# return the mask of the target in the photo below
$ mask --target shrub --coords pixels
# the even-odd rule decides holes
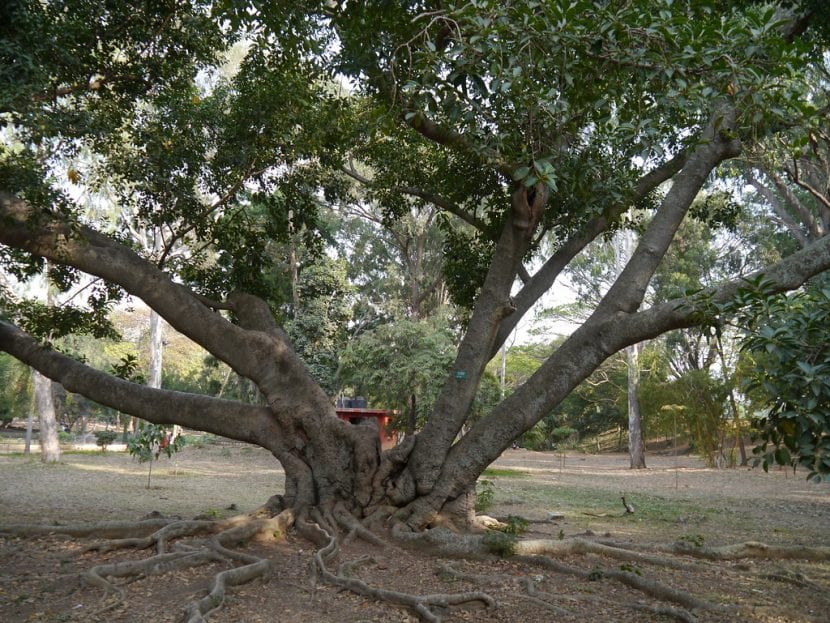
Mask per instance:
[[[94,434],[96,438],[96,444],[102,448],[102,452],[105,452],[107,446],[114,442],[118,435],[117,431],[108,430],[103,431],[95,431]]]

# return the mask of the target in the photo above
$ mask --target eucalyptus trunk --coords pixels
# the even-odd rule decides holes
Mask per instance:
[[[35,407],[39,420],[39,434],[41,457],[41,461],[47,463],[59,462],[61,455],[58,434],[58,429],[53,396],[53,381],[36,370],[33,373],[33,390]]]
[[[641,412],[639,400],[639,380],[640,376],[639,359],[639,345],[632,345],[625,348],[627,363],[627,378],[628,424],[629,440],[628,445],[631,469],[642,469],[646,467],[645,454],[645,445],[642,430]]]
[[[149,321],[149,353],[148,386],[154,388],[160,388],[162,384],[163,346],[163,320],[156,311],[151,310]]]

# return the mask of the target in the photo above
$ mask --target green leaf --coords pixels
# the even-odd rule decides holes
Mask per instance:
[[[523,180],[528,176],[530,171],[530,167],[526,166],[518,168],[514,170],[512,174],[512,178],[516,181]]]

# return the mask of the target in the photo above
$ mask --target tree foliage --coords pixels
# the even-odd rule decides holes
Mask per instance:
[[[764,293],[766,284],[762,280],[743,291],[735,302],[744,306],[738,317],[738,322],[747,331],[742,347],[752,354],[755,365],[748,380],[747,391],[757,390],[765,397],[766,413],[755,420],[760,445],[753,451],[765,470],[772,464],[806,467],[809,471],[808,478],[820,480],[830,475],[830,347],[830,289],[819,284],[789,296],[781,294],[771,295]]]
[[[284,325],[298,353],[302,357],[314,379],[332,396],[337,392],[336,376],[339,364],[339,353],[346,344],[348,323],[351,319],[350,294],[351,286],[347,283],[345,262],[331,260],[325,257],[305,267],[301,274],[297,284],[299,307],[293,310],[292,317]]]
[[[153,461],[157,461],[163,453],[170,459],[175,452],[179,451],[184,447],[185,439],[182,435],[173,436],[169,428],[153,424],[144,424],[127,440],[127,452],[140,463],[149,463],[147,486],[149,490],[150,485]]]
[[[437,317],[429,320],[417,321],[405,319],[382,325],[364,333],[348,344],[341,357],[339,379],[347,387],[353,388],[355,395],[365,396],[374,404],[397,410],[399,414],[396,425],[401,431],[405,428],[410,411],[414,405],[416,422],[423,424],[431,411],[443,381],[452,365],[456,346],[454,337],[445,318]]]

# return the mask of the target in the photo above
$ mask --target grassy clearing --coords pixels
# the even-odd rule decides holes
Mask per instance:
[[[503,490],[497,485],[495,489],[495,503],[507,502],[519,495],[527,504],[549,508],[568,515],[605,514],[620,514],[623,510],[620,493],[612,490],[602,490],[564,485],[546,486],[533,482],[528,482],[519,487],[514,486],[507,490]],[[626,494],[626,500],[635,506],[635,515],[642,520],[651,521],[676,521],[680,518],[694,517],[698,520],[703,520],[710,515],[722,512],[722,509],[706,508],[697,503],[660,496],[638,494]]]
[[[587,530],[597,533],[608,533],[616,538],[642,538],[671,541],[679,539],[707,545],[728,541],[731,536],[740,539],[749,538],[734,533],[748,534],[763,527],[744,513],[744,508],[730,505],[723,500],[713,498],[710,503],[697,500],[638,492],[625,492],[626,501],[635,507],[634,514],[626,514],[621,500],[622,492],[609,487],[605,489],[524,479],[520,477],[492,480],[492,498],[488,513],[498,516],[515,515],[538,519],[554,514],[562,516],[562,520],[549,525],[553,536],[561,530],[563,534],[578,534]]]

